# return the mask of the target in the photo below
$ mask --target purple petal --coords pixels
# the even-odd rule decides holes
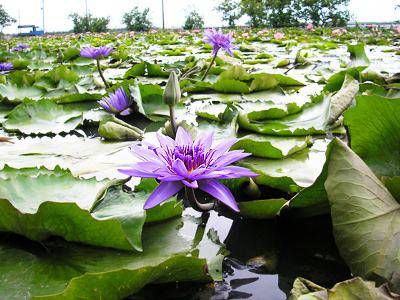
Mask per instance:
[[[177,193],[183,188],[183,184],[182,183],[178,181],[173,181],[175,182],[161,182],[158,186],[153,192],[147,200],[144,206],[144,209],[148,209],[152,208],[156,206],[162,202],[169,199],[171,197]]]
[[[235,166],[227,166],[229,167],[225,167],[220,171],[226,173],[223,175],[221,175],[220,179],[231,179],[245,177],[256,177],[260,175],[246,168]]]
[[[195,140],[193,145],[196,147],[197,146],[203,146],[205,151],[207,151],[211,148],[213,139],[213,136],[214,132],[212,131],[198,135],[197,138]]]
[[[234,211],[239,212],[239,209],[237,204],[230,190],[222,184],[220,183],[216,180],[205,180],[199,182],[199,188],[205,192],[209,194],[226,205],[233,209]]]
[[[175,145],[175,143],[173,139],[168,136],[166,136],[158,132],[156,134],[158,140],[161,147],[170,149],[174,149]]]
[[[213,156],[215,161],[217,159],[222,155],[225,154],[237,141],[237,139],[233,138],[232,139],[228,139],[225,141],[221,143],[214,148],[214,152],[215,152]]]
[[[241,150],[235,150],[224,154],[224,155],[219,157],[213,164],[216,167],[224,167],[233,163],[249,156],[251,156],[251,154],[249,153],[245,153]]]
[[[172,165],[172,170],[178,175],[183,176],[181,177],[186,177],[188,175],[188,171],[184,163],[179,159],[178,159],[174,161]]]
[[[193,141],[192,137],[191,136],[188,131],[186,131],[182,126],[178,127],[175,140],[175,145],[184,145],[182,146],[188,145],[192,145]]]
[[[166,167],[158,161],[147,161],[143,162],[138,162],[133,164],[130,168],[131,169],[119,169],[119,172],[123,173],[123,174],[135,177],[157,178],[160,174],[160,170],[166,169]]]
[[[186,180],[182,180],[182,183],[186,186],[193,189],[197,189],[199,186],[198,187],[198,183],[199,182],[195,181],[190,182]]]

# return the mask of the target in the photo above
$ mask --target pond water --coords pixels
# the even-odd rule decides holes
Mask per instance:
[[[223,264],[224,282],[209,284],[178,283],[174,284],[151,285],[147,287],[138,294],[129,298],[130,300],[155,299],[270,299],[278,300],[285,299],[289,296],[294,280],[298,277],[303,277],[325,287],[331,287],[336,283],[350,278],[350,272],[338,254],[331,231],[330,216],[307,219],[299,219],[295,220],[284,217],[276,220],[264,221],[240,219],[230,219],[211,213],[206,227],[215,227],[230,253],[225,259]]]

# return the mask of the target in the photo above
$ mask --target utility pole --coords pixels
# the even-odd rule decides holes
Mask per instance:
[[[85,7],[86,19],[88,19],[88,5],[87,0],[85,0]]]
[[[45,0],[42,0],[42,29],[44,33],[45,31]]]
[[[164,4],[164,0],[161,0],[162,4],[162,27],[164,31],[165,29],[165,15]]]

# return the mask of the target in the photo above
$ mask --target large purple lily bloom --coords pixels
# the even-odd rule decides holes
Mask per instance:
[[[118,88],[115,92],[111,93],[106,97],[102,98],[98,103],[107,111],[114,114],[119,114],[123,116],[129,115],[131,112],[130,106],[132,105],[133,101],[133,99],[127,96],[123,88]]]
[[[220,49],[222,49],[226,51],[229,55],[234,56],[232,52],[235,48],[235,45],[233,44],[234,40],[232,34],[233,33],[223,34],[222,30],[217,31],[214,29],[209,29],[205,31],[204,40],[206,42],[213,46],[213,50],[212,55],[216,55]]]
[[[97,48],[95,47],[88,47],[82,48],[80,52],[80,56],[87,58],[95,59],[99,59],[107,57],[113,50],[113,48],[105,46],[102,46]]]
[[[12,70],[14,66],[13,65],[12,63],[5,62],[1,62],[0,65],[0,73],[4,73],[4,72]]]
[[[120,169],[119,171],[124,174],[135,177],[150,178],[155,178],[161,182],[145,203],[144,209],[149,209],[156,206],[179,192],[182,188],[199,189],[209,194],[235,211],[239,211],[238,206],[230,190],[218,181],[218,179],[230,179],[244,177],[255,177],[259,175],[245,168],[236,166],[231,166],[231,164],[250,155],[242,150],[229,151],[230,147],[238,140],[234,139],[229,139],[216,146],[213,146],[213,133],[209,133],[198,136],[194,141],[189,133],[179,126],[175,140],[158,132],[157,136],[160,146],[146,145],[137,145],[132,148],[133,154],[141,161],[133,164],[129,169]]]

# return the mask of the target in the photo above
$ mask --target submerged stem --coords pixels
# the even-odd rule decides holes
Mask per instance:
[[[106,88],[109,88],[109,86],[106,80],[105,79],[105,78],[101,69],[100,62],[100,60],[98,59],[96,59],[98,71],[101,78],[104,83]]]
[[[209,72],[217,57],[218,53],[218,50],[213,57],[211,62],[210,63],[210,64],[207,69],[202,78],[201,81],[204,81],[207,76]]]
[[[205,212],[209,211],[213,209],[215,205],[215,203],[200,203],[197,199],[194,189],[185,187],[185,194],[188,201],[191,207],[197,211],[201,212]]]

